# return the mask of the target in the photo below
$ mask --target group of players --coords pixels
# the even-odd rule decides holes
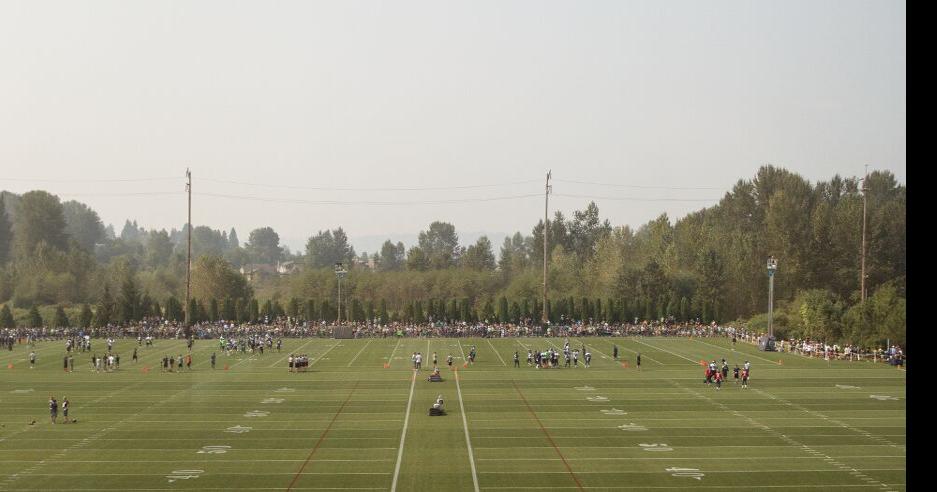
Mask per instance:
[[[720,390],[723,382],[728,378],[729,367],[725,359],[721,359],[721,367],[718,367],[714,359],[709,364],[705,364],[705,376],[704,383],[713,386],[716,390]],[[746,359],[741,370],[737,364],[733,370],[733,378],[737,384],[741,384],[741,389],[747,389],[750,375],[751,364]]]
[[[288,362],[289,372],[297,372],[306,371],[309,366],[309,356],[305,354],[295,355],[291,354],[288,358]]]
[[[527,363],[528,367],[545,368],[560,368],[559,353],[556,349],[551,348],[544,351],[527,349]],[[579,349],[570,349],[569,339],[564,342],[563,353],[563,357],[565,361],[564,367],[578,367],[581,353],[583,360],[583,365],[587,368],[591,367],[592,354],[588,351],[584,345]],[[513,355],[514,368],[520,367],[520,359],[519,352],[515,351]]]

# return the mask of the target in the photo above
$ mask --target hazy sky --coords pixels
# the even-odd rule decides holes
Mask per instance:
[[[118,229],[128,217],[147,227],[178,227],[185,221],[184,172],[190,166],[194,183],[193,222],[220,228],[236,227],[243,241],[254,227],[271,225],[294,250],[314,231],[342,225],[352,238],[379,235],[405,239],[437,219],[452,222],[460,232],[527,233],[543,214],[543,178],[550,168],[556,180],[549,207],[569,213],[594,199],[612,224],[637,226],[665,211],[674,219],[715,202],[740,178],[750,178],[765,162],[783,166],[814,181],[862,174],[864,165],[892,171],[903,184],[906,178],[906,8],[899,1],[437,1],[236,2],[232,1],[30,1],[0,1],[0,188],[19,193],[38,188],[89,204]]]

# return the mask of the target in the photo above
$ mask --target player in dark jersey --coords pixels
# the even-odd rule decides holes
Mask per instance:
[[[532,350],[528,349],[527,360],[527,362],[528,366],[532,366],[533,362],[533,355]]]
[[[212,369],[215,369],[216,361],[216,356],[215,352],[213,352],[210,359]]]
[[[618,360],[618,349],[617,345],[613,345],[613,358],[614,360]]]
[[[637,369],[640,370],[641,366],[641,357],[640,353],[637,353],[636,360]]]
[[[733,370],[733,380],[734,378],[736,384],[739,384],[740,372],[740,368],[736,365]]]
[[[514,366],[516,368],[520,367],[519,366],[519,356],[518,351],[515,351],[513,356]]]
[[[50,416],[52,424],[55,424],[56,422],[58,410],[58,404],[54,396],[50,396],[49,405],[50,412]]]
[[[447,364],[450,368],[451,370],[453,362],[453,357],[450,353],[448,356],[447,354]]]

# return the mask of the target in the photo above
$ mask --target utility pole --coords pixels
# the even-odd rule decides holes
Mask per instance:
[[[867,199],[867,194],[868,190],[867,185],[868,171],[868,167],[866,164],[866,170],[862,188],[863,196],[863,222],[862,231],[861,254],[861,267],[860,290],[860,297],[864,309],[864,304],[866,297],[865,281],[866,277],[865,268],[866,246],[866,233]]]
[[[778,261],[772,254],[767,261],[767,267],[769,279],[769,289],[768,312],[768,344],[770,341],[773,336],[773,293],[774,275],[777,269]]]
[[[552,189],[550,182],[552,170],[549,170],[546,176],[545,195],[545,210],[543,236],[543,243],[544,247],[543,254],[543,288],[542,311],[542,324],[545,326],[548,322],[547,299],[547,263],[548,241],[548,199]]]
[[[190,331],[191,319],[190,306],[191,261],[191,241],[192,235],[191,212],[191,172],[187,167],[186,174],[187,179],[186,190],[188,195],[187,250],[186,286],[185,309],[185,333],[188,338]]]
[[[342,312],[341,285],[341,280],[347,275],[348,271],[344,267],[342,262],[337,262],[335,265],[335,272],[338,282],[338,325],[341,326]]]

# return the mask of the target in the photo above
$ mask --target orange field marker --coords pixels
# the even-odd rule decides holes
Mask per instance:
[[[384,362],[383,367],[386,369],[390,367],[390,364],[389,363],[385,363]]]
[[[622,365],[623,368],[629,368],[629,366],[627,362],[623,362]]]
[[[229,365],[227,364],[226,363],[224,369],[225,371],[229,370]]]
[[[7,367],[9,369],[13,369],[14,367],[12,363],[9,363]]]

